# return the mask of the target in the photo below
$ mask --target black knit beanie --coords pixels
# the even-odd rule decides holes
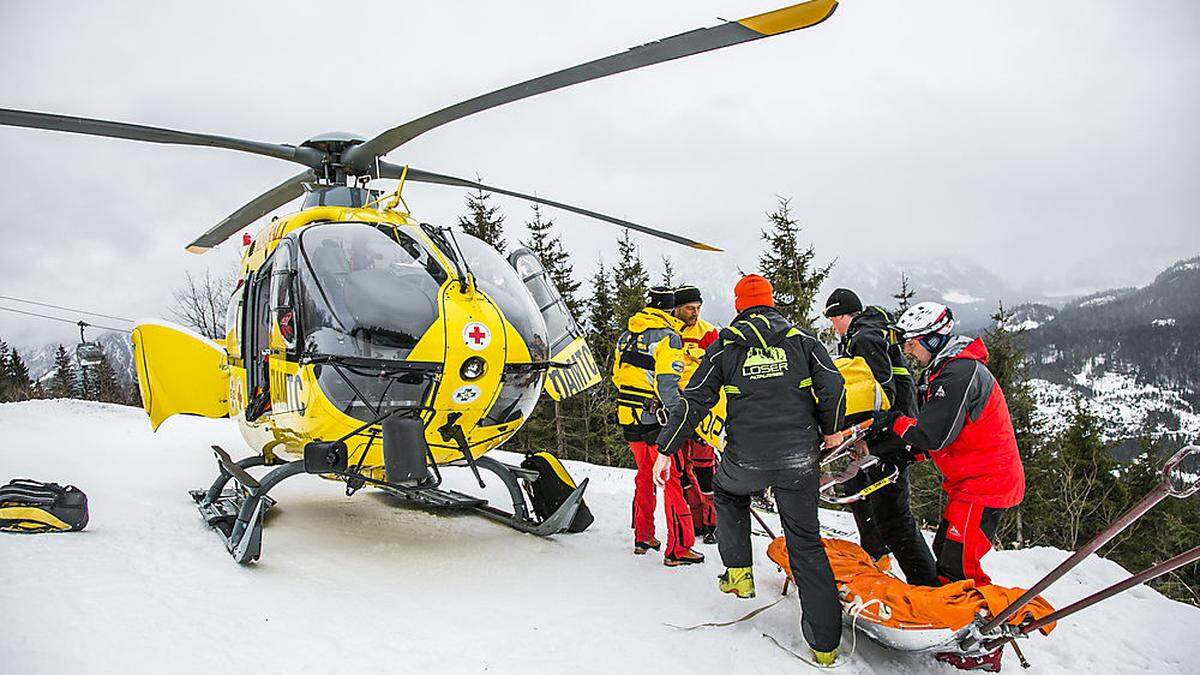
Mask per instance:
[[[674,306],[677,307],[688,303],[699,302],[703,302],[700,291],[697,287],[688,285],[678,287],[674,291]]]
[[[842,315],[857,313],[863,311],[863,305],[856,293],[849,289],[843,288],[837,288],[830,295],[827,301],[823,314],[826,318]]]
[[[665,310],[671,310],[676,306],[674,293],[671,288],[663,286],[657,286],[649,289],[647,306],[658,309]]]

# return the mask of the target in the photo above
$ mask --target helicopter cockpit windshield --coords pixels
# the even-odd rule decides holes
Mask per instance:
[[[446,273],[423,246],[401,231],[360,223],[327,223],[308,227],[300,233],[299,244],[305,264],[301,265],[301,284],[305,287],[301,324],[305,333],[304,353],[396,360],[404,359],[438,317],[437,298],[440,286],[447,278]]]

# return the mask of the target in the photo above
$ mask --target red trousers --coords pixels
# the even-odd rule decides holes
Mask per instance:
[[[658,455],[657,446],[641,442],[630,442],[629,446],[637,466],[633,506],[633,525],[635,542],[648,542],[655,534],[656,489],[652,474],[653,465]],[[683,471],[683,459],[680,451],[673,455],[669,477],[664,487],[664,506],[668,531],[664,555],[678,555],[690,549],[694,543],[694,533],[691,513],[684,497],[680,477]]]
[[[693,517],[696,534],[703,534],[716,526],[716,512],[713,502],[713,477],[716,461],[714,449],[700,441],[688,439],[678,452],[685,457],[685,468],[688,485],[683,490]]]
[[[997,531],[1000,519],[1005,509],[991,508],[952,499],[947,502],[933,545],[939,579],[943,584],[972,578],[979,585],[991,584],[990,578],[982,569],[980,560],[992,547],[991,539]]]

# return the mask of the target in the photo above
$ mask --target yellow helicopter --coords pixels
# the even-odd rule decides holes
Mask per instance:
[[[419,222],[410,213],[401,195],[406,181],[475,188],[551,206],[703,250],[720,250],[688,238],[548,199],[383,161],[380,157],[435,127],[494,107],[600,77],[815,25],[833,14],[837,0],[814,0],[759,15],[676,35],[466,100],[367,138],[345,133],[326,133],[293,146],[46,113],[0,109],[0,124],[161,143],[210,146],[284,159],[304,165],[305,170],[250,201],[192,242],[187,250],[202,254],[294,198],[305,196],[301,211],[275,219],[244,239],[237,288],[229,302],[225,338],[217,342],[170,323],[142,322],[133,329],[134,357],[143,403],[154,429],[176,413],[235,419],[255,455],[238,461],[214,445],[220,474],[207,490],[191,492],[202,515],[220,535],[237,563],[259,559],[264,514],[275,502],[267,493],[283,479],[306,472],[345,482],[347,494],[371,484],[425,507],[469,509],[528,533],[546,536],[574,529],[587,481],[576,485],[552,456],[538,469],[507,464],[484,455],[512,437],[530,416],[543,390],[558,401],[599,383],[601,376],[579,326],[535,255],[521,247],[505,258],[486,243],[467,234]],[[504,512],[479,498],[440,488],[444,465],[469,466],[481,488],[480,468],[498,476],[508,489],[513,509]],[[540,509],[538,489],[549,472],[570,489]],[[371,179],[399,179],[391,194],[369,188]],[[711,440],[720,433],[720,418],[703,422],[700,431]],[[259,465],[272,468],[259,479],[246,470]]]

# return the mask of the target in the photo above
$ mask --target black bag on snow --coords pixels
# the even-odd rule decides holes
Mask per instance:
[[[577,486],[561,462],[547,451],[528,455],[520,467],[538,472],[539,478],[532,482],[532,500],[535,513],[544,520],[550,517],[567,499],[574,491]],[[575,515],[566,532],[577,533],[586,530],[595,520],[585,501],[581,499]]]
[[[0,488],[0,531],[31,533],[62,531],[80,531],[87,525],[89,517],[86,495],[76,487],[36,481],[28,479],[15,479]]]

